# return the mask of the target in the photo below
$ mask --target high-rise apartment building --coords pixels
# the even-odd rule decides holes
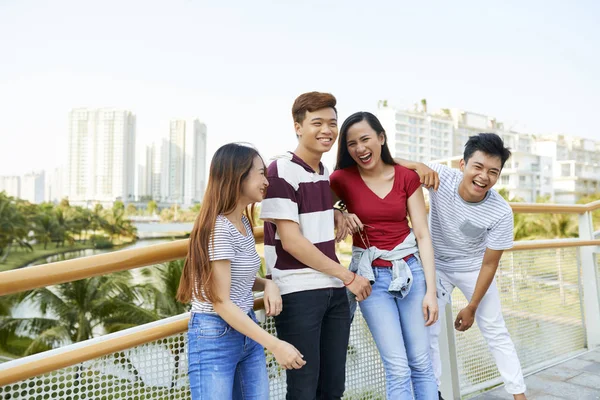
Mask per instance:
[[[146,149],[147,189],[154,200],[162,202],[190,205],[201,201],[203,197],[206,183],[206,140],[207,132],[206,125],[196,119],[179,119],[170,121],[169,128],[169,136],[161,141],[160,145],[154,144]]]
[[[19,198],[21,189],[21,178],[18,176],[0,176],[0,192],[5,192],[9,196]]]
[[[42,170],[41,172],[32,172],[24,175],[21,181],[21,187],[20,198],[28,201],[31,203],[38,204],[44,202],[45,198],[45,174]]]
[[[50,171],[45,172],[45,190],[44,197],[46,202],[59,203],[64,197],[64,189],[65,184],[64,175],[64,168],[58,167]]]
[[[537,154],[541,154],[551,157],[553,161],[553,181],[555,201],[561,203],[574,203],[582,197],[591,194],[600,192],[600,143],[589,139],[564,135],[538,135],[532,149]]]
[[[600,191],[600,142],[562,135],[535,135],[528,133],[522,133],[506,128],[504,123],[498,121],[493,117],[458,109],[446,109],[433,113],[428,113],[425,107],[415,107],[411,110],[401,110],[386,106],[380,102],[377,114],[387,133],[389,146],[394,156],[419,161],[427,161],[434,160],[456,168],[464,152],[464,146],[470,136],[483,132],[495,133],[502,137],[506,146],[511,149],[512,155],[504,168],[495,189],[507,189],[510,198],[518,198],[528,202],[535,202],[539,196],[548,196],[554,201],[561,203],[573,203],[583,196]]]
[[[77,203],[94,202],[100,202],[111,203],[116,200],[133,201],[135,193],[135,140],[136,118],[130,111],[107,108],[101,109],[80,108],[72,110],[69,114],[69,149],[68,156],[66,194],[71,202]]]
[[[402,110],[389,107],[380,107],[377,111],[377,116],[385,130],[387,135],[388,145],[392,154],[396,157],[418,161],[428,161],[432,159],[452,157],[453,122],[449,115],[442,115],[430,114],[422,110]]]

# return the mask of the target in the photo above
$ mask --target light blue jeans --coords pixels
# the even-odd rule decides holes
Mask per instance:
[[[264,348],[256,342],[233,329],[218,315],[212,314],[192,313],[189,324],[188,337],[188,372],[192,400],[226,400],[231,399],[242,400],[267,400],[269,396],[269,386]],[[250,311],[249,316],[256,322],[254,312]]]
[[[438,398],[437,385],[429,353],[430,344],[428,331],[425,322],[422,309],[422,304],[426,291],[426,285],[422,265],[414,256],[407,261],[414,279],[410,293],[403,300],[392,296],[388,291],[392,276],[391,268],[374,267],[375,282],[370,296],[359,304],[364,318],[368,325],[378,349],[385,369],[387,398],[397,400],[413,400],[413,391],[411,385],[414,390],[414,399],[430,400]]]

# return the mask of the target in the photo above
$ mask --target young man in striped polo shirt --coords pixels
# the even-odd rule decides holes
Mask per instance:
[[[300,95],[293,104],[292,111],[298,144],[295,150],[273,161],[268,168],[269,189],[261,205],[261,218],[265,220],[265,258],[269,272],[280,289],[283,301],[283,310],[275,319],[278,337],[292,344],[303,354],[306,364],[303,368],[287,370],[287,399],[341,399],[344,392],[346,355],[350,329],[350,315],[345,286],[361,300],[369,296],[371,288],[368,280],[351,272],[340,264],[335,253],[334,219],[343,218],[339,212],[334,212],[332,194],[329,187],[329,172],[321,162],[322,155],[331,149],[338,135],[336,98],[328,93],[311,92]]]
[[[498,135],[491,133],[481,133],[469,138],[465,146],[463,158],[460,162],[460,171],[442,165],[431,163],[427,165],[401,160],[396,160],[401,165],[416,171],[429,191],[430,199],[430,227],[436,265],[440,311],[449,302],[451,293],[456,286],[461,290],[469,302],[457,315],[454,325],[457,331],[467,331],[476,319],[479,328],[488,345],[505,384],[505,389],[517,400],[524,400],[526,388],[518,356],[502,316],[500,298],[494,277],[504,250],[513,247],[513,213],[508,203],[495,191],[491,190],[498,180],[503,166],[511,154]],[[438,382],[441,375],[441,365],[439,349],[440,320],[430,327],[432,363]]]

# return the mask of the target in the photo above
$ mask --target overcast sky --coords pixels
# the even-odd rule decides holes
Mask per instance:
[[[338,99],[340,120],[358,110],[375,111],[378,99],[388,99],[391,104],[405,108],[425,97],[431,109],[460,108],[496,117],[509,127],[533,133],[563,133],[600,140],[598,113],[600,105],[600,1],[499,1],[494,3],[478,1],[268,1],[95,1],[36,1],[0,0],[0,175],[22,174],[31,170],[47,169],[66,163],[68,111],[75,107],[115,107],[128,109],[137,115],[137,140],[140,147],[167,134],[170,118],[196,116],[208,125],[210,157],[217,147],[230,141],[250,141],[268,158],[296,147],[290,108],[299,93],[315,90],[332,92]],[[326,160],[331,167],[333,153]]]

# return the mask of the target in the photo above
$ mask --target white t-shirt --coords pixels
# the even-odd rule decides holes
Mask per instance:
[[[477,203],[466,202],[458,193],[458,187],[463,178],[462,172],[439,164],[430,163],[427,165],[439,174],[440,184],[437,191],[429,189],[430,204],[429,223],[434,250],[436,268],[441,270],[454,271],[472,271],[480,269],[486,249],[505,250],[513,247],[513,213],[508,203],[494,190],[488,191],[484,200]]]
[[[246,217],[242,218],[247,234],[246,236],[242,235],[232,223],[224,215],[218,215],[216,221],[214,229],[209,240],[209,257],[211,261],[224,260],[230,260],[231,281],[230,292],[230,300],[247,314],[253,307],[253,300],[252,289],[256,275],[262,263],[256,249],[256,244],[250,223]],[[199,313],[216,313],[211,302],[202,302],[193,297],[191,311]],[[214,238],[214,249],[212,244]]]

